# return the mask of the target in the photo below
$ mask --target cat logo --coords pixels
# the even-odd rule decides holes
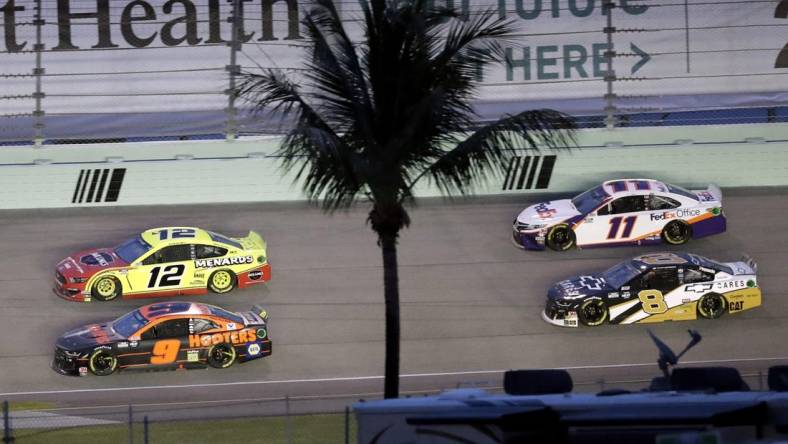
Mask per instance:
[[[739,311],[743,310],[743,301],[731,301],[729,304],[729,310],[730,312]]]

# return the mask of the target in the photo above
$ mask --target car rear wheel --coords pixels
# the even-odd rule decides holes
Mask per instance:
[[[723,315],[727,309],[727,302],[722,295],[715,293],[707,293],[699,300],[697,308],[698,314],[702,317],[708,319],[716,319]]]
[[[607,320],[608,312],[606,305],[601,299],[591,299],[583,302],[581,305],[578,312],[578,318],[583,325],[590,326],[597,326],[602,324]]]
[[[207,361],[210,366],[216,368],[226,368],[231,366],[235,362],[237,355],[235,348],[231,344],[221,343],[212,346],[209,350]]]
[[[99,349],[93,351],[89,357],[88,368],[94,375],[101,376],[105,376],[114,373],[118,366],[118,361],[116,356],[108,349]]]
[[[565,251],[574,247],[576,243],[575,233],[565,224],[561,224],[553,227],[548,231],[546,238],[546,243],[549,248],[556,251]]]
[[[236,282],[236,276],[231,270],[218,270],[213,272],[209,278],[208,285],[209,289],[213,292],[219,294],[228,293],[234,289]]]
[[[91,288],[91,293],[94,298],[101,301],[109,301],[118,298],[122,292],[122,287],[120,281],[116,278],[112,276],[105,276],[98,279]]]
[[[691,227],[686,222],[680,221],[672,221],[663,228],[662,237],[666,243],[674,245],[681,245],[687,243],[691,236]]]

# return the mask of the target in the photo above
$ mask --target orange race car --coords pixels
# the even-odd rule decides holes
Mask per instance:
[[[57,340],[52,368],[63,375],[83,376],[89,372],[101,376],[108,375],[120,369],[171,369],[212,367],[217,368],[227,368],[237,361],[244,362],[270,355],[272,351],[267,322],[267,312],[259,306],[254,306],[252,311],[236,313],[212,305],[186,302],[165,302],[144,306],[117,319],[106,323],[86,325],[66,333]]]

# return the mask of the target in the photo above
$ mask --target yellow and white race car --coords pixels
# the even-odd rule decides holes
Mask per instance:
[[[189,227],[166,227],[151,229],[129,239],[114,248],[103,248],[83,251],[70,256],[58,263],[56,268],[54,293],[68,300],[88,302],[93,299],[107,301],[123,297],[128,298],[202,294],[211,291],[215,293],[228,293],[236,287],[243,288],[250,285],[270,281],[271,272],[266,253],[266,243],[259,234],[251,231],[244,238],[233,238],[202,229]]]

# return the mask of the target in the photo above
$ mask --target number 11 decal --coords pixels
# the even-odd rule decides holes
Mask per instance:
[[[615,217],[609,220],[610,228],[606,239],[614,239],[618,237],[619,231],[623,219],[624,228],[621,234],[620,238],[629,238],[631,234],[635,224],[637,217],[633,215],[624,218],[620,217]]]

